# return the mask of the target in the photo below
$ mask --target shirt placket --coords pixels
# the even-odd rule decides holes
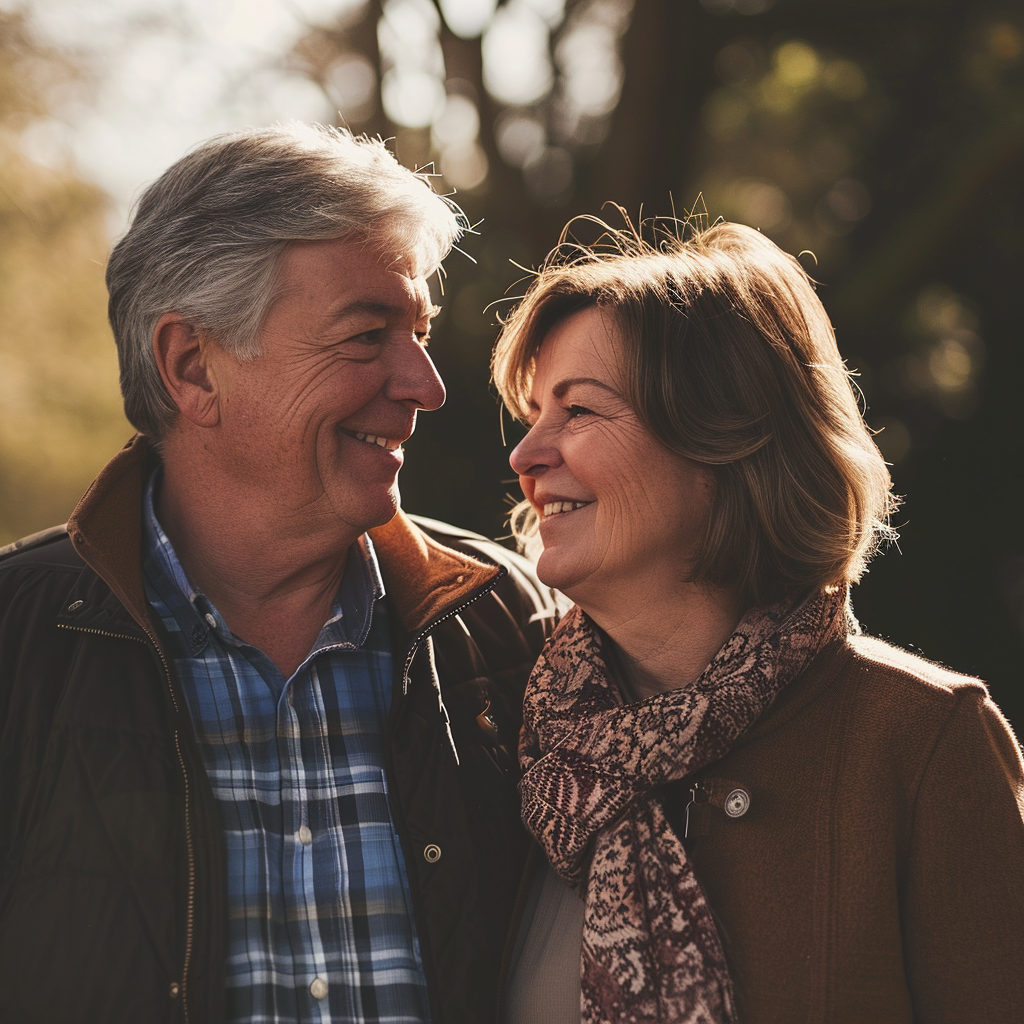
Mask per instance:
[[[328,973],[316,910],[315,871],[316,838],[318,831],[315,806],[310,794],[310,786],[316,787],[316,778],[310,779],[303,755],[304,733],[317,725],[317,716],[309,714],[308,703],[309,680],[307,671],[301,671],[286,682],[278,708],[278,742],[280,754],[282,817],[286,863],[282,875],[285,885],[285,909],[291,953],[301,952],[301,960],[295,963],[297,1006],[301,1020],[315,1024],[330,1019]]]

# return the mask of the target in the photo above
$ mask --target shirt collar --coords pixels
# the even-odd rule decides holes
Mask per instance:
[[[143,496],[143,572],[147,586],[165,609],[157,609],[163,617],[170,616],[193,656],[205,649],[212,631],[222,642],[238,647],[244,644],[231,631],[213,603],[192,584],[155,512],[155,492],[162,477],[162,467],[158,465],[150,475]],[[386,594],[374,546],[368,535],[364,534],[350,548],[341,582],[330,612],[310,653],[312,655],[327,647],[361,647],[369,633],[375,602]]]

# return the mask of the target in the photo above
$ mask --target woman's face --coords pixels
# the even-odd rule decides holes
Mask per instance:
[[[641,423],[623,396],[619,330],[610,316],[591,306],[566,318],[551,329],[541,345],[532,384],[528,433],[509,458],[525,494],[539,517],[543,552],[536,567],[541,580],[586,607],[656,596],[662,587],[677,588],[687,577],[710,505],[711,477],[707,470],[667,450]]]

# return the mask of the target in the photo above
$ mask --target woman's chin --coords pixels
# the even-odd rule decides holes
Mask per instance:
[[[540,554],[536,566],[536,572],[538,577],[544,584],[569,596],[569,589],[574,587],[579,581],[580,573],[572,571],[572,567],[557,547],[545,547]]]
[[[600,586],[600,581],[594,578],[593,567],[578,557],[571,558],[556,548],[545,548],[540,555],[536,565],[536,573],[541,582],[563,594],[575,603],[585,608],[594,597]]]

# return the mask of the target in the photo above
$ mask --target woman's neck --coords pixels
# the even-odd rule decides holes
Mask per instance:
[[[615,644],[613,656],[631,700],[640,700],[658,693],[685,687],[697,679],[735,629],[745,609],[737,594],[729,590],[685,584],[668,595],[647,595],[639,602],[616,602],[614,607],[589,607],[585,601],[578,602]]]

